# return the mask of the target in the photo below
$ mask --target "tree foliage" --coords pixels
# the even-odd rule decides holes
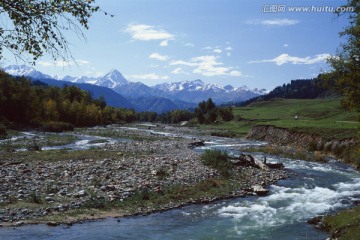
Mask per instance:
[[[163,123],[169,123],[174,124],[179,123],[184,121],[188,121],[194,118],[194,113],[187,110],[175,110],[165,113],[162,114],[157,117],[157,120]]]
[[[87,0],[85,1],[77,0],[0,0],[0,15],[3,19],[0,22],[0,59],[3,58],[3,50],[7,49],[13,53],[17,58],[24,59],[24,53],[31,54],[33,63],[46,52],[50,54],[54,60],[61,58],[65,60],[69,58],[70,52],[68,46],[69,43],[64,34],[65,30],[74,32],[79,36],[84,37],[81,28],[89,29],[89,18],[96,12],[100,11],[99,6],[94,5],[95,0]]]
[[[332,71],[322,76],[329,88],[333,88],[343,96],[342,102],[342,106],[345,110],[352,111],[360,111],[360,18],[359,14],[360,10],[360,0],[349,0],[346,7],[352,7],[354,11],[348,14],[349,22],[349,26],[339,35],[346,38],[346,43],[342,44],[336,56],[332,56],[328,61],[328,62],[332,68]],[[338,15],[345,14],[339,12]]]
[[[211,98],[210,97],[207,101],[203,101],[199,103],[197,108],[195,110],[195,116],[197,119],[198,123],[202,124],[206,124],[213,123],[218,119],[219,115],[223,121],[231,121],[233,118],[232,108],[230,107],[226,107],[220,108],[216,107],[215,103],[213,102]]]
[[[102,124],[107,124],[121,122],[131,122],[136,120],[134,110],[116,108],[107,106],[103,98],[93,99],[90,93],[73,86],[66,86],[62,88],[49,86],[36,82],[32,85],[31,81],[23,77],[15,78],[0,70],[0,121],[6,122],[11,122],[18,125],[30,125],[38,127],[47,123],[56,122],[67,122],[77,126],[92,126]]]

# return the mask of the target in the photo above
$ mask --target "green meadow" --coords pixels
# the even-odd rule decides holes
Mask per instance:
[[[253,126],[260,125],[269,125],[296,130],[296,131],[317,134],[325,138],[332,138],[341,139],[355,137],[359,129],[359,114],[352,112],[345,112],[340,106],[340,99],[273,99],[273,100],[261,102],[256,102],[246,106],[233,108],[234,119],[229,122],[218,122],[212,125],[202,126],[205,128],[220,130],[226,130],[241,137],[245,136]]]

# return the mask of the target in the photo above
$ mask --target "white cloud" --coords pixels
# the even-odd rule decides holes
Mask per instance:
[[[287,54],[282,54],[275,58],[271,59],[254,61],[248,62],[251,63],[260,63],[273,62],[280,66],[281,65],[288,63],[295,64],[313,64],[323,62],[328,58],[330,57],[330,54],[324,53],[325,54],[320,54],[316,55],[313,57],[308,56],[303,58],[299,57],[291,56]]]
[[[282,46],[286,48],[287,46],[288,48],[288,44],[286,43]]]
[[[142,24],[129,24],[125,30],[125,32],[127,32],[131,34],[132,39],[137,40],[143,41],[158,40],[162,40],[160,44],[160,46],[167,46],[169,40],[173,40],[175,39],[175,35],[170,33],[159,27],[155,26],[148,25]]]
[[[228,46],[230,47],[226,47],[225,50],[230,51],[232,51],[232,47]]]
[[[206,56],[201,56],[192,58],[190,61],[185,61],[181,60],[173,61],[169,64],[172,65],[183,65],[191,67],[194,67],[193,73],[202,74],[200,75],[207,76],[242,76],[242,73],[233,69],[232,67],[225,67],[223,63],[218,61],[217,56],[209,55],[204,55]]]
[[[166,55],[162,55],[158,53],[153,53],[147,58],[151,59],[155,59],[160,61],[164,61],[168,60],[169,57]]]
[[[232,53],[228,52],[225,54],[229,57],[232,55],[230,54]]]
[[[40,61],[36,63],[39,65],[45,67],[64,67],[77,65],[80,66],[90,64],[90,62],[86,60],[77,60],[71,61],[57,60],[52,62],[46,61]]]
[[[163,46],[168,46],[168,40],[164,40],[160,42],[160,46],[165,47]]]
[[[170,73],[177,74],[188,74],[184,71],[183,71],[181,67],[179,67],[175,69]]]
[[[264,25],[270,25],[285,26],[294,25],[299,23],[299,21],[298,20],[286,19],[272,19],[270,20],[265,20],[261,22]]]
[[[148,74],[143,74],[127,75],[126,77],[135,79],[152,80],[167,80],[169,77],[166,75],[160,75],[152,73]]]
[[[294,25],[300,23],[300,21],[291,19],[283,18],[285,19],[269,19],[265,20],[257,19],[253,19],[246,22],[247,24],[256,25],[274,26],[287,26]]]
[[[222,53],[222,50],[218,48],[217,48],[213,50],[213,52],[218,54]]]
[[[172,61],[171,60],[170,65],[183,65],[193,67],[197,66],[197,63],[189,62],[181,60],[175,60],[177,61]]]

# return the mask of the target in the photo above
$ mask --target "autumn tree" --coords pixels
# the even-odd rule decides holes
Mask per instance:
[[[89,29],[89,18],[95,13],[101,11],[99,6],[95,5],[95,0],[88,0],[84,1],[78,0],[7,0],[0,0],[0,15],[4,18],[0,22],[0,59],[3,59],[3,50],[7,49],[18,58],[24,60],[24,54],[29,54],[32,58],[31,62],[34,64],[37,59],[47,53],[55,60],[57,59],[68,60],[71,56],[68,45],[69,45],[64,33],[70,31],[84,38],[82,28]]]
[[[322,79],[324,79],[327,86],[333,88],[343,96],[341,103],[344,109],[350,111],[360,111],[360,18],[359,14],[360,10],[360,0],[348,0],[346,7],[354,11],[348,14],[349,22],[349,26],[339,35],[346,38],[346,43],[344,43],[338,51],[337,55],[330,58],[328,62],[332,68],[331,72],[322,75]],[[337,15],[346,14],[340,12]]]

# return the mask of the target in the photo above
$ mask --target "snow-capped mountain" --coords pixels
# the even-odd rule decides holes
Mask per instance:
[[[174,103],[177,102],[182,102],[181,106],[186,106],[185,102],[195,107],[200,101],[206,100],[211,97],[216,104],[220,104],[228,102],[241,102],[257,96],[268,93],[265,89],[257,89],[251,90],[247,87],[243,86],[236,88],[230,85],[222,86],[206,83],[199,79],[191,81],[186,81],[170,83],[163,83],[151,87],[139,82],[129,82],[118,70],[113,69],[102,77],[94,77],[82,76],[78,77],[66,76],[60,80],[58,77],[51,77],[38,71],[33,68],[22,65],[22,66],[11,65],[11,66],[4,68],[3,70],[11,75],[20,76],[26,76],[35,79],[50,79],[50,78],[62,81],[72,82],[75,84],[91,84],[111,89],[135,103],[141,97],[143,103],[148,98],[150,102],[155,104],[160,102],[165,103],[166,99]],[[136,107],[143,110],[141,106]],[[161,112],[161,108],[160,110],[156,112]]]
[[[170,83],[164,83],[156,85],[153,87],[162,90],[166,92],[170,92],[191,91],[207,91],[211,90],[217,92],[215,91],[220,91],[224,88],[222,87],[217,85],[211,84],[207,84],[202,81],[199,79],[196,80]]]
[[[119,86],[125,85],[129,83],[119,71],[115,69],[112,69],[111,71],[102,77],[101,77],[93,84],[110,88],[115,88]]]
[[[243,101],[256,96],[260,95],[259,93],[249,89],[248,87],[244,86],[235,89],[232,85],[221,86],[213,84],[205,83],[197,78],[197,80],[180,82],[168,83],[159,84],[154,86],[154,87],[179,99],[180,100],[195,103],[211,98],[217,103],[234,102],[238,101]]]
[[[38,79],[51,78],[50,76],[42,73],[38,71],[31,67],[29,67],[25,65],[11,65],[2,69],[9,74],[13,76],[22,76],[29,77],[34,79]]]

